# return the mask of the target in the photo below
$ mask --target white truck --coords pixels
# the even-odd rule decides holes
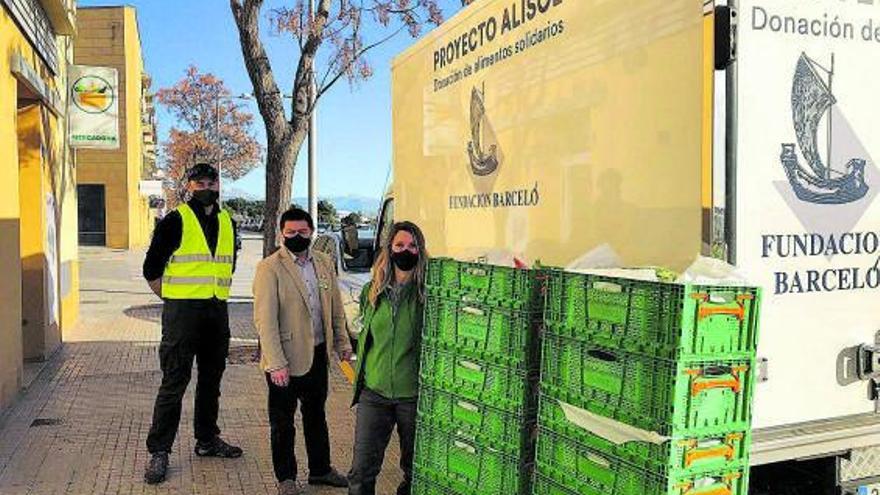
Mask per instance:
[[[880,384],[880,166],[872,157],[880,152],[880,1],[870,0],[613,0],[484,0],[470,5],[396,58],[393,64],[394,181],[382,209],[377,243],[392,219],[413,220],[425,229],[431,254],[463,258],[504,249],[530,261],[562,266],[600,246],[610,246],[628,266],[664,266],[681,271],[699,255],[722,257],[764,291],[759,347],[760,366],[754,409],[751,494],[880,494]],[[346,285],[354,294],[378,246],[363,240],[338,246],[341,271],[348,272]]]

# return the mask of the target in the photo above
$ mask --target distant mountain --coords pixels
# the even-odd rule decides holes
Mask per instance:
[[[358,212],[372,216],[376,214],[380,205],[380,199],[362,196],[351,195],[349,196],[340,196],[320,199],[330,201],[338,211],[345,211]],[[262,200],[262,197],[239,188],[233,187],[228,187],[223,190],[224,197],[228,199],[239,198],[251,201]],[[293,202],[304,207],[307,205],[307,198],[294,198]]]
[[[225,198],[230,199],[235,198],[239,198],[251,201],[262,199],[257,196],[242,189],[234,187],[224,187],[223,190],[223,194]]]
[[[338,211],[344,211],[359,212],[371,215],[376,214],[380,205],[380,199],[361,196],[338,196],[340,197],[319,198],[328,201],[333,204]],[[307,204],[307,198],[295,198],[294,203],[304,206]]]

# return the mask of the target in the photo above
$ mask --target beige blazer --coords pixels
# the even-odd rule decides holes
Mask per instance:
[[[254,320],[259,336],[261,348],[260,368],[264,371],[273,371],[287,367],[292,376],[304,376],[312,367],[315,342],[312,327],[312,316],[307,302],[308,292],[300,268],[295,262],[291,253],[282,246],[278,251],[258,263],[253,284],[254,306]],[[338,362],[337,352],[352,351],[347,332],[347,323],[334,266],[329,257],[319,252],[312,253],[320,289],[325,336],[329,363]]]

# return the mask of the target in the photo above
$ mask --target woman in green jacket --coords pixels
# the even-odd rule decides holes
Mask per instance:
[[[373,268],[371,281],[365,286],[361,296],[361,312],[363,327],[358,339],[358,366],[353,405],[358,404],[354,451],[351,471],[349,475],[349,495],[374,495],[376,482],[394,426],[397,426],[401,450],[401,466],[405,477],[397,491],[397,495],[409,495],[411,491],[422,323],[425,297],[425,275],[428,256],[424,236],[417,226],[408,221],[394,224]]]

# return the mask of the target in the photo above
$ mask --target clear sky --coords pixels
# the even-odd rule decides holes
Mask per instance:
[[[343,80],[320,102],[318,122],[318,141],[319,197],[353,195],[379,198],[382,194],[391,161],[391,123],[390,62],[393,56],[414,42],[405,31],[394,39],[373,51],[369,57],[374,69],[374,77],[353,88]],[[183,77],[186,67],[194,63],[202,72],[211,72],[223,79],[233,94],[251,93],[252,87],[244,66],[237,33],[228,0],[129,0],[125,2],[101,0],[79,0],[80,7],[128,4],[137,8],[146,69],[153,78],[153,90],[169,86]],[[264,27],[262,34],[281,90],[289,95],[292,85],[295,51],[290,40],[271,33]],[[264,197],[264,167],[259,168],[230,186],[258,197]],[[295,174],[293,196],[302,198],[308,194],[304,145]],[[164,139],[173,123],[171,116],[160,107],[158,111],[160,139]],[[460,7],[460,0],[440,0],[447,19]],[[255,117],[255,126],[260,140],[264,142],[263,125],[254,103],[247,103]],[[270,8],[277,6],[293,6],[294,0],[265,0],[264,20]],[[382,33],[378,31],[367,35],[371,40]]]

